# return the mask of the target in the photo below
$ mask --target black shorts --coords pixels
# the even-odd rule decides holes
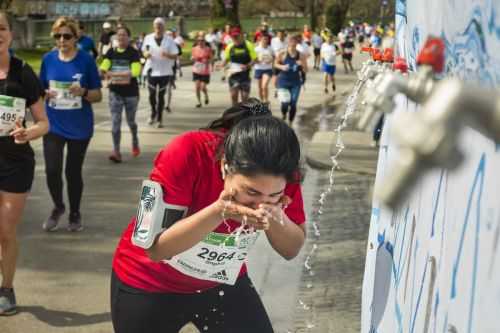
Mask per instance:
[[[321,49],[319,48],[314,48],[313,53],[314,51],[314,56],[320,56],[320,53]]]
[[[158,333],[177,333],[185,324],[192,322],[200,332],[207,333],[273,333],[273,329],[268,316],[260,298],[250,279],[246,275],[239,278],[234,286],[226,285],[221,285],[199,293],[187,294],[149,293],[123,284],[113,271],[111,279],[111,316],[115,333],[135,333],[139,332]]]
[[[275,67],[273,67],[273,74],[274,76],[278,76],[280,74],[281,70]]]
[[[13,193],[25,193],[30,191],[33,182],[34,176],[35,160],[33,151],[29,144],[26,144],[23,154],[11,154],[3,152],[0,152],[0,191],[3,191]]]
[[[210,82],[210,75],[203,75],[195,73],[193,73],[193,81],[201,81],[207,83],[205,84],[209,84]]]
[[[342,54],[342,59],[350,61],[352,60],[352,53],[348,54]]]
[[[237,89],[246,92],[250,92],[251,88],[251,81],[250,76],[248,71],[244,73],[232,74],[234,75],[230,76],[228,82],[230,89]]]

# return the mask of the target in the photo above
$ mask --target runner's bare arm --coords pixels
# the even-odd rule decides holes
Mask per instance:
[[[307,58],[306,56],[302,55],[301,54],[300,59],[303,71],[306,72],[308,71]]]
[[[282,64],[283,60],[284,54],[283,52],[280,52],[276,57],[275,59],[274,66],[279,69],[282,70],[286,71],[288,70],[288,66]]]

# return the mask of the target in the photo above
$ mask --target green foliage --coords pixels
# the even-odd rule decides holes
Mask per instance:
[[[32,67],[35,72],[35,73],[39,73],[41,65],[42,58],[44,54],[51,50],[47,48],[44,49],[21,49],[15,50],[15,56],[25,61]]]

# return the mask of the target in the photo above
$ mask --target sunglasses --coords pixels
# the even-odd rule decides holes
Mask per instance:
[[[73,38],[74,36],[73,34],[65,33],[59,34],[61,33],[57,33],[53,35],[53,38],[57,40],[59,40],[62,36],[64,40],[69,40]]]

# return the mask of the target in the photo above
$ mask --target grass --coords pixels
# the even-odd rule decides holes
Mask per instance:
[[[41,64],[42,58],[45,53],[49,51],[49,49],[16,49],[15,51],[15,55],[19,58],[25,61],[32,67],[35,72],[35,73],[39,73]]]
[[[40,73],[41,62],[44,54],[51,50],[47,48],[42,48],[38,49],[15,49],[15,55],[19,58],[27,62],[33,69],[36,73]],[[191,51],[193,44],[193,40],[185,40],[185,46],[183,49],[183,53],[181,57],[182,64],[191,63]]]

